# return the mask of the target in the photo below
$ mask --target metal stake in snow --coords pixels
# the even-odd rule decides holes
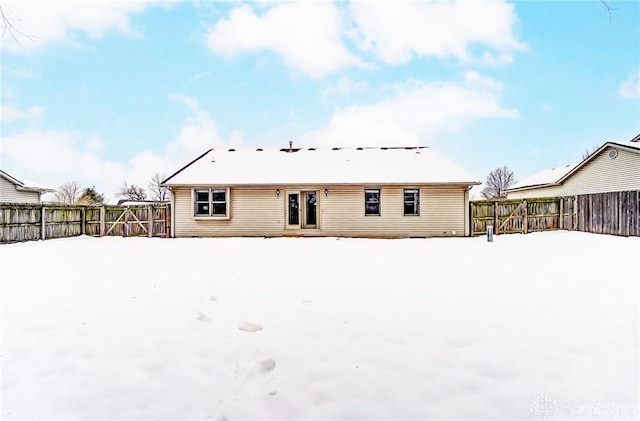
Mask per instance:
[[[487,226],[487,241],[489,242],[493,242],[493,226]]]

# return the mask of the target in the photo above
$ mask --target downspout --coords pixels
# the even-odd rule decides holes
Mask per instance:
[[[170,212],[171,217],[170,226],[170,238],[175,238],[175,227],[176,223],[175,216],[175,195],[172,187],[168,187],[171,196],[170,205],[171,203]]]
[[[464,211],[464,236],[469,238],[470,234],[470,210],[469,193],[473,186],[468,186],[464,193],[464,204],[465,202]]]

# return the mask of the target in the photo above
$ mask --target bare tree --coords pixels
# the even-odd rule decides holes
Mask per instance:
[[[617,10],[619,8],[614,8],[609,5],[606,1],[602,0],[600,0],[600,2],[604,9],[605,9],[609,16],[609,21],[611,21],[611,11]]]
[[[23,37],[33,41],[35,37],[24,33],[17,29],[13,22],[19,20],[17,16],[11,11],[7,4],[0,4],[0,15],[1,23],[2,27],[0,31],[0,37],[4,38],[8,33],[18,46],[22,48],[22,44],[18,38]]]
[[[149,181],[148,186],[150,193],[151,199],[159,201],[164,201],[168,200],[168,196],[169,192],[166,187],[161,186],[162,181],[166,178],[164,174],[161,175],[160,173],[156,172]]]
[[[82,187],[80,183],[76,181],[71,181],[61,184],[56,190],[54,197],[55,202],[67,205],[72,205],[76,203],[82,191]]]
[[[140,201],[146,200],[146,194],[145,190],[141,187],[139,187],[134,184],[128,185],[126,180],[116,193],[117,196],[122,198],[123,200]]]
[[[515,184],[517,181],[512,170],[505,166],[501,167],[497,167],[488,174],[485,182],[485,186],[481,193],[482,196],[487,199],[500,198],[506,197],[506,189]]]
[[[600,146],[596,145],[590,148],[586,148],[582,155],[582,160],[584,160],[586,159],[598,149],[599,147]]]

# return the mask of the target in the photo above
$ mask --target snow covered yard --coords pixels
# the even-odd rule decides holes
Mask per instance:
[[[634,419],[638,418],[640,239],[577,233],[553,232],[496,237],[493,244],[482,238],[390,240],[350,239],[204,239],[76,238],[1,246],[1,418],[6,419],[137,419],[229,419]]]

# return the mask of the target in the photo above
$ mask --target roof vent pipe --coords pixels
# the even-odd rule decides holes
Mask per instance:
[[[292,146],[293,142],[291,141],[289,141],[289,152],[292,152],[293,150]]]

